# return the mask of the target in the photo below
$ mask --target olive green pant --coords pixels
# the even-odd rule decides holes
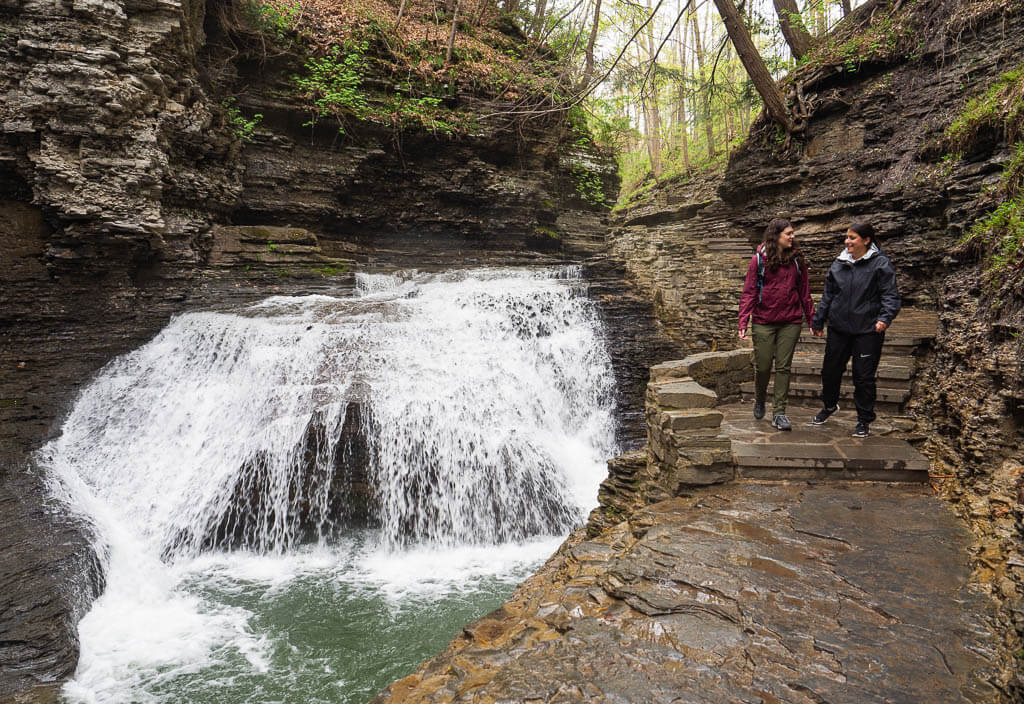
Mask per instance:
[[[758,400],[765,400],[774,360],[775,377],[773,399],[773,414],[784,414],[786,410],[792,360],[797,342],[803,326],[799,323],[776,323],[772,324],[752,324],[755,365],[755,395]]]

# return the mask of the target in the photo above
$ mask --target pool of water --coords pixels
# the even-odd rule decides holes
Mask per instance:
[[[110,646],[86,653],[77,678],[64,689],[66,702],[186,702],[217,704],[260,702],[327,702],[342,704],[364,703],[389,684],[412,672],[418,664],[441,651],[462,627],[504,603],[518,582],[530,574],[558,547],[559,539],[478,548],[386,550],[374,547],[374,537],[366,533],[339,547],[304,549],[282,557],[241,553],[206,555],[172,569],[173,597],[164,603],[161,617],[171,623],[152,625],[154,604],[122,598],[116,609],[94,609],[81,624],[84,638]],[[166,638],[156,632],[166,626]]]

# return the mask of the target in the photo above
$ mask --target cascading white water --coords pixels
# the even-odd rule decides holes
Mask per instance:
[[[244,609],[208,603],[187,587],[224,548],[240,549],[254,560],[283,559],[301,542],[345,545],[346,477],[364,471],[380,528],[373,541],[396,560],[424,549],[449,550],[564,534],[594,502],[605,458],[614,454],[612,373],[594,306],[583,294],[578,269],[551,270],[471,270],[441,274],[359,275],[355,297],[275,297],[236,313],[194,313],[177,317],[151,343],[110,363],[81,395],[58,438],[40,452],[40,460],[54,478],[54,491],[94,522],[107,562],[107,591],[81,625],[83,663],[70,693],[83,700],[101,701],[130,692],[133,699],[188,660],[190,668],[229,641],[253,669],[269,667]],[[358,457],[347,448],[353,433],[361,435],[366,449]],[[133,613],[132,623],[111,620],[111,611]],[[362,423],[352,429],[350,409],[357,405]],[[188,656],[180,654],[182,640],[191,639]]]

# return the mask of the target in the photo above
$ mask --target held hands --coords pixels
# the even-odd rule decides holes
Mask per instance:
[[[748,334],[746,329],[740,329],[738,333],[739,339],[744,340],[748,339]]]
[[[878,320],[875,325],[875,332],[879,334],[884,333],[888,326],[885,322],[879,321]]]
[[[817,337],[821,337],[825,335],[824,330],[816,330],[812,328],[811,327],[811,332],[813,336]]]

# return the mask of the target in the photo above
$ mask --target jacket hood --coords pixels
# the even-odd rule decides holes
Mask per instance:
[[[838,261],[846,262],[852,264],[858,261],[867,260],[873,256],[880,253],[880,250],[875,243],[872,243],[866,253],[859,260],[855,260],[845,247],[837,258]]]

